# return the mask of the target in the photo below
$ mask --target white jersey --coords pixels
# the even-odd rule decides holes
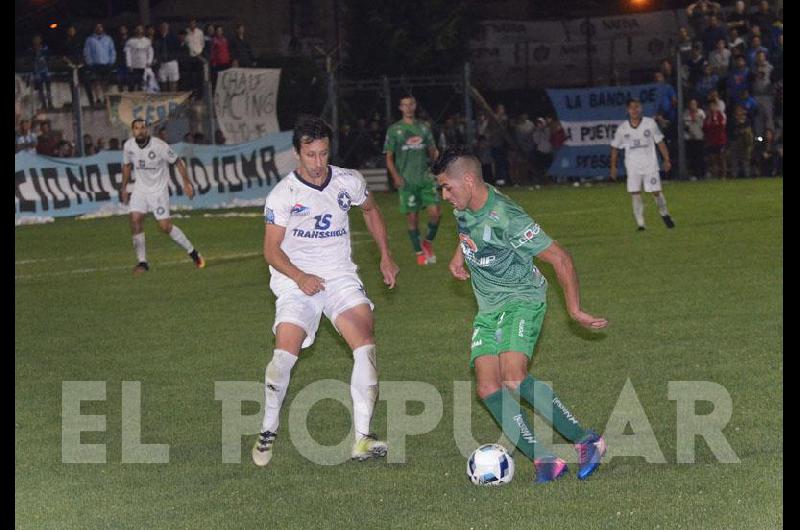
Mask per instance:
[[[281,247],[294,265],[306,273],[313,274],[327,280],[356,272],[357,268],[352,260],[348,210],[353,206],[361,206],[368,197],[366,182],[359,171],[329,166],[327,178],[321,186],[316,186],[304,180],[294,171],[281,180],[266,197],[264,215],[266,223],[285,227],[286,231]],[[271,279],[270,286],[277,296],[284,290],[295,285],[294,281],[270,266]]]
[[[146,37],[134,37],[127,40],[124,47],[125,61],[128,68],[135,69],[143,69],[151,66],[154,58],[154,53],[150,39]]]
[[[151,137],[145,147],[139,147],[134,137],[127,139],[123,147],[123,164],[133,164],[133,175],[135,180],[134,191],[141,193],[162,193],[168,189],[169,172],[168,167],[177,161],[178,156],[167,143],[158,138]]]
[[[659,168],[656,150],[656,145],[665,139],[654,119],[647,117],[642,117],[641,121],[637,127],[632,127],[628,119],[617,127],[611,144],[613,148],[625,150],[625,167],[627,175],[638,174],[647,174],[658,173]]]

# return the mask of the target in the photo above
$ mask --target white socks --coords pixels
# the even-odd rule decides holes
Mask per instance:
[[[146,262],[145,241],[145,236],[144,232],[141,232],[132,236],[134,249],[136,254],[137,259],[137,263]]]
[[[298,358],[285,350],[275,349],[272,358],[265,371],[265,413],[262,425],[261,432],[267,431],[276,432],[279,424],[279,416],[281,407],[289,384],[291,371]]]
[[[185,235],[177,226],[173,225],[169,235],[176,243],[186,250],[187,253],[190,253],[195,249],[191,243]]]
[[[641,227],[645,226],[645,222],[643,214],[644,208],[642,198],[640,193],[635,193],[637,194],[632,194],[633,211],[637,224]]]
[[[663,194],[659,194],[659,195],[654,197],[657,206],[660,214],[662,217],[668,215],[668,212],[665,198]]]
[[[351,395],[353,402],[353,420],[357,438],[370,433],[370,425],[374,408],[378,393],[378,377],[376,365],[376,359],[375,344],[358,347],[353,352],[354,362],[351,380]]]

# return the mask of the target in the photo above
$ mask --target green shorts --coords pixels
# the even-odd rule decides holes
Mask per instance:
[[[440,200],[439,194],[436,187],[436,183],[432,181],[424,181],[417,184],[406,184],[403,188],[399,190],[400,206],[400,211],[405,214],[419,211],[433,205],[439,204]]]
[[[506,303],[503,307],[495,311],[478,313],[474,319],[472,337],[470,366],[474,367],[475,358],[485,355],[498,355],[505,352],[512,351],[524,353],[530,359],[540,332],[546,311],[546,302],[528,302],[516,300]]]

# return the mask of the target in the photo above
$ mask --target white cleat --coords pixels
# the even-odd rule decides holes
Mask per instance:
[[[378,440],[374,434],[367,434],[369,435],[362,436],[357,440],[352,449],[351,458],[355,460],[362,461],[374,458],[385,457],[388,451],[388,446],[386,442]]]
[[[255,443],[251,452],[253,461],[256,465],[262,467],[267,465],[273,456],[273,445],[277,434],[269,431],[265,431],[260,433]]]

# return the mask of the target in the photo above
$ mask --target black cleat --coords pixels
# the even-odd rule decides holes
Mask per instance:
[[[133,272],[133,276],[137,277],[144,273],[144,272],[149,271],[149,267],[148,263],[143,261],[144,262],[140,262],[134,267]]]
[[[661,217],[666,226],[666,227],[670,229],[675,227],[675,225],[673,221],[669,215],[665,215]]]
[[[641,232],[646,230],[645,226],[638,226],[637,231],[640,231]]]

